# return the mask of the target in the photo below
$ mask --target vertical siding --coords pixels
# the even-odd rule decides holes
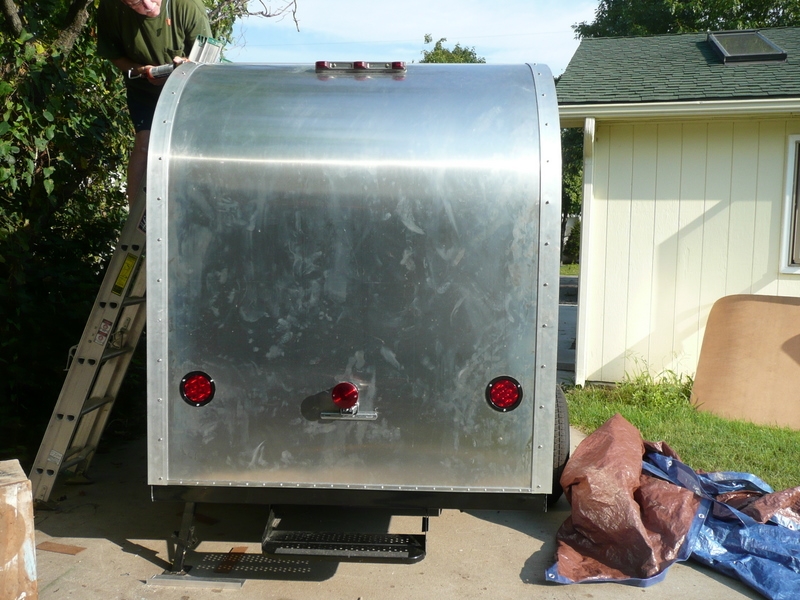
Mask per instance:
[[[671,352],[672,358],[670,368],[679,372],[686,364],[696,360],[700,345],[697,308],[700,298],[700,286],[704,230],[707,161],[708,157],[708,126],[703,123],[683,124],[681,150],[681,184],[679,198],[670,202],[678,201],[679,217],[677,235],[678,245],[674,324],[674,344],[672,349],[655,349],[655,353],[661,351],[664,361]]]
[[[788,296],[800,296],[800,276],[787,274],[779,274],[777,285],[777,295]],[[787,124],[786,135],[796,135],[800,134],[800,120],[796,120]],[[787,145],[787,138],[782,139],[783,145],[781,149],[784,156],[784,164],[786,160],[785,156]],[[781,181],[779,186],[783,194],[783,179],[786,167],[780,170],[780,177]],[[781,227],[781,215],[776,216],[778,227]],[[778,251],[781,246],[777,245]]]
[[[579,307],[579,319],[583,319],[586,336],[585,344],[577,341],[578,346],[585,349],[581,352],[586,361],[588,379],[600,380],[600,373],[604,360],[602,344],[604,337],[604,327],[603,318],[605,307],[603,300],[605,292],[604,280],[606,268],[607,212],[607,202],[609,170],[608,128],[601,128],[596,131],[595,140],[594,175],[593,187],[594,199],[591,220],[591,248],[581,250],[588,257],[591,264],[589,271],[596,274],[588,284],[589,293],[586,305]],[[587,234],[582,232],[583,240]]]
[[[656,225],[656,207],[653,201],[656,191],[657,146],[651,142],[657,137],[657,125],[644,125],[635,128],[633,132],[633,160],[630,216],[631,220],[628,271],[628,308],[626,316],[626,338],[623,350],[626,356],[625,371],[631,371],[630,361],[649,356],[652,285],[652,274],[654,270],[654,250],[653,241]]]
[[[681,154],[682,124],[659,124],[654,143],[657,149],[654,235],[653,239],[654,257],[653,271],[650,275],[651,283],[651,318],[647,325],[651,336],[646,359],[650,368],[658,372],[672,367],[673,356],[671,351],[665,354],[662,349],[674,347],[674,315],[677,273],[678,240],[677,233],[679,222],[679,203],[674,201],[680,195],[681,179]]]
[[[700,290],[698,313],[698,323],[705,323],[713,303],[720,297],[724,295],[730,272],[726,261],[730,245],[736,243],[734,236],[730,235],[731,193],[733,184],[731,168],[735,151],[738,147],[736,127],[732,122],[715,122],[709,124],[708,148],[709,147],[704,200],[704,211],[702,225],[704,233],[701,270],[699,282]]]
[[[766,121],[760,125],[757,198],[754,219],[754,240],[770,240],[770,243],[754,243],[751,278],[751,294],[780,295],[778,287],[779,279],[775,273],[776,267],[780,262],[780,255],[782,210],[775,210],[776,198],[783,198],[786,163],[786,151],[789,133],[786,121]],[[800,130],[800,122],[794,126],[796,130]]]
[[[614,381],[646,368],[656,375],[665,370],[694,374],[708,314],[715,300],[729,294],[754,293],[800,296],[800,275],[780,275],[780,234],[787,135],[800,132],[800,119],[788,120],[730,120],[703,122],[598,125],[595,147],[595,173],[590,256],[582,275],[590,279],[588,305],[580,308],[585,319],[586,380]]]
[[[727,270],[727,279],[725,288],[719,296],[752,293],[752,268],[755,243],[753,226],[755,213],[759,174],[758,167],[761,158],[759,140],[760,134],[758,121],[737,122],[734,126],[734,144],[731,171],[731,186],[729,225],[730,234],[727,246],[727,256],[730,266]],[[780,203],[781,195],[775,197]]]
[[[631,190],[633,155],[633,126],[621,126],[616,128],[609,140],[609,169],[606,234],[606,240],[614,240],[614,243],[607,243],[605,249],[606,257],[603,323],[604,336],[602,340],[602,354],[604,358],[603,377],[625,371],[625,337],[628,300],[627,296],[630,258],[629,249],[631,234]]]

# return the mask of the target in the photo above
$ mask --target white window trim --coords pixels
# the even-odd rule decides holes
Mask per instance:
[[[784,274],[791,274],[800,275],[800,265],[792,263],[791,255],[792,251],[792,238],[795,215],[794,207],[796,186],[800,186],[800,169],[798,165],[798,146],[800,146],[800,135],[789,135],[788,140],[787,151],[786,174],[784,192],[782,237],[781,235],[780,272]]]

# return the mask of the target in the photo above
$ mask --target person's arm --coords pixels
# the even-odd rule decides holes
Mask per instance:
[[[110,62],[125,75],[132,71],[141,76],[147,76],[147,72],[151,65],[142,65],[124,56],[110,60]]]
[[[109,59],[111,63],[127,77],[131,72],[141,77],[147,78],[150,83],[159,86],[164,85],[167,77],[153,78],[150,71],[155,65],[142,65],[126,57],[122,57],[114,59]],[[185,60],[179,57],[173,59],[174,66],[181,64]]]
[[[120,26],[117,13],[115,13],[116,4],[110,4],[115,1],[118,5],[117,0],[107,0],[100,3],[97,18],[97,46],[98,54],[108,60],[126,77],[129,73],[145,78],[151,83],[159,86],[164,84],[163,79],[155,79],[150,76],[150,69],[155,65],[142,64],[127,57],[124,53],[124,45],[120,35]]]

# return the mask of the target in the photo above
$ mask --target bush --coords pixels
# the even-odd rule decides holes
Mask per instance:
[[[569,264],[579,263],[580,251],[581,223],[579,218],[575,223],[564,246],[563,253],[563,262]]]

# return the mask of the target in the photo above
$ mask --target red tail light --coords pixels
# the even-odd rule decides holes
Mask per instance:
[[[486,398],[490,406],[496,410],[503,412],[507,412],[512,410],[519,406],[523,396],[523,391],[519,382],[512,378],[507,376],[502,376],[494,379],[489,383],[486,389]]]
[[[343,382],[336,385],[331,392],[333,402],[339,409],[350,409],[358,403],[359,395],[358,388],[353,384],[349,382]]]
[[[212,378],[204,372],[196,371],[188,374],[183,378],[180,384],[180,392],[183,399],[192,406],[202,406],[208,403],[214,398],[215,392],[215,384]]]

